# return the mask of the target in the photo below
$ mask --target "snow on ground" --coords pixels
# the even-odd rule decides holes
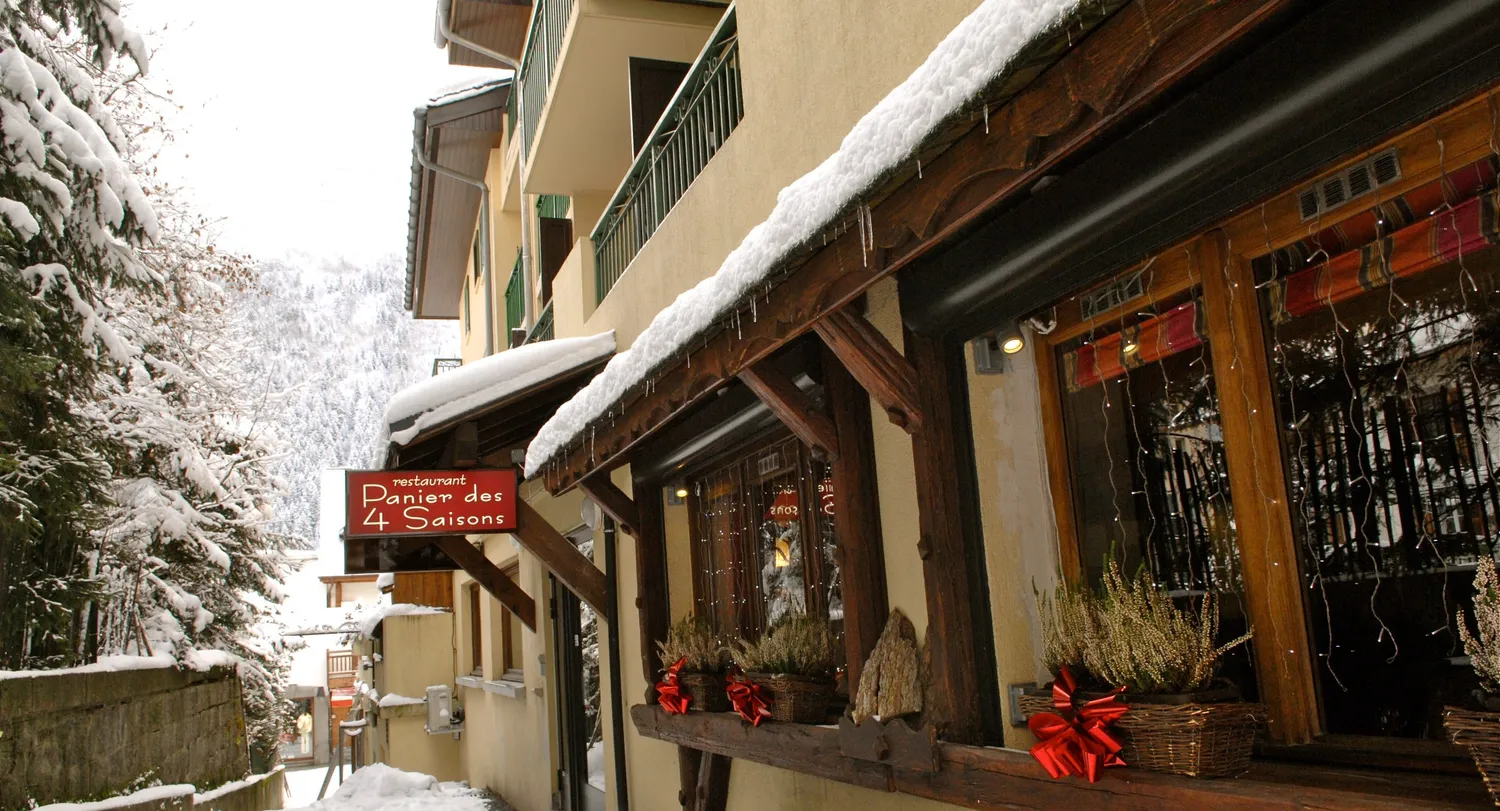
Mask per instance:
[[[606,791],[606,783],[603,741],[592,744],[588,749],[586,754],[587,774],[587,781],[589,785],[600,791]]]
[[[529,344],[489,356],[399,390],[390,400],[385,415],[386,432],[391,442],[403,446],[428,429],[442,425],[477,409],[502,400],[531,387],[598,362],[612,354],[616,348],[613,331],[593,336],[557,339]]]
[[[285,808],[299,808],[312,805],[318,798],[318,793],[327,774],[328,769],[325,765],[294,770],[285,771],[286,794]],[[336,767],[329,783],[328,793],[333,794],[340,784],[339,774]],[[345,777],[350,773],[346,766]]]
[[[533,477],[575,441],[588,441],[585,432],[654,372],[681,355],[687,346],[761,289],[778,264],[800,245],[808,244],[854,206],[885,174],[911,159],[925,138],[977,96],[1031,40],[1062,22],[1081,0],[985,0],[935,48],[922,65],[855,124],[837,151],[817,167],[782,190],[769,217],[749,233],[715,273],[662,309],[629,349],[616,355],[604,370],[548,420],[529,447],[525,465],[526,477]]]
[[[431,776],[402,770],[377,763],[360,768],[335,791],[331,790],[324,800],[297,807],[312,811],[452,811],[487,811],[489,806],[483,794],[460,783],[441,783]]]

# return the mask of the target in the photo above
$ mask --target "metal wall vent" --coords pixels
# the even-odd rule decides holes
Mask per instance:
[[[1310,220],[1344,204],[1400,179],[1402,175],[1396,150],[1392,149],[1378,154],[1335,175],[1324,179],[1298,192],[1298,203],[1302,221]]]
[[[1144,269],[1134,274],[1116,280],[1086,292],[1080,296],[1081,319],[1086,321],[1116,308],[1131,300],[1144,295],[1143,277]]]

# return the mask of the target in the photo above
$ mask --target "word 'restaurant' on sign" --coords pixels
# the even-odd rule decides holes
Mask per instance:
[[[517,475],[513,469],[420,471],[346,471],[346,535],[351,537],[473,534],[514,530],[516,526]]]

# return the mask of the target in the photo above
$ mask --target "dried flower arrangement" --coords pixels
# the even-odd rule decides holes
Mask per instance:
[[[826,621],[808,616],[790,616],[771,628],[757,641],[739,640],[733,653],[733,659],[746,671],[753,672],[794,675],[822,679],[832,677],[837,661],[837,642]]]
[[[1123,687],[1127,710],[1111,724],[1123,748],[1118,753],[1126,764],[1143,769],[1199,777],[1232,776],[1246,771],[1264,708],[1241,701],[1233,691],[1209,692],[1224,654],[1250,639],[1250,632],[1221,645],[1216,643],[1220,619],[1218,597],[1211,592],[1200,599],[1196,610],[1183,609],[1142,570],[1133,578],[1124,577],[1116,560],[1108,559],[1099,592],[1063,582],[1051,596],[1037,595],[1042,624],[1043,659],[1057,674],[1066,671],[1104,688]],[[1053,710],[1052,694],[1022,696],[1021,704],[1026,714],[1038,717]]]
[[[1481,556],[1474,579],[1474,618],[1478,636],[1472,635],[1462,608],[1456,613],[1460,639],[1484,690],[1492,696],[1500,696],[1500,580],[1494,560],[1488,556]]]
[[[682,672],[689,673],[723,674],[728,668],[730,663],[730,650],[714,633],[708,623],[692,615],[688,615],[670,626],[666,640],[657,643],[663,663],[669,665],[680,660],[684,661]]]
[[[1037,595],[1042,624],[1044,663],[1055,672],[1065,666],[1088,675],[1104,686],[1125,686],[1131,694],[1181,694],[1210,687],[1224,654],[1252,638],[1250,632],[1219,646],[1216,642],[1220,621],[1218,598],[1212,592],[1201,598],[1197,612],[1178,608],[1168,594],[1152,582],[1144,568],[1133,578],[1126,578],[1115,560],[1109,559],[1097,595],[1082,586],[1060,584],[1052,596]]]

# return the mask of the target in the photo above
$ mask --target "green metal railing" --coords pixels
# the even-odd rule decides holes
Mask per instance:
[[[524,298],[524,283],[521,253],[518,249],[515,261],[505,293],[505,304],[507,331],[505,343],[509,345],[510,341],[509,337],[510,331],[521,327],[524,316],[525,305]]]
[[[591,235],[595,251],[596,297],[601,303],[626,268],[743,118],[744,106],[737,43],[736,11],[730,6],[649,137]]]
[[[515,82],[512,82],[505,113],[507,124],[507,139],[514,139],[516,128],[518,121],[518,104],[520,92]]]
[[[554,338],[554,331],[553,308],[552,302],[549,301],[538,317],[536,323],[526,337],[525,343],[529,344],[534,342],[550,340]]]
[[[527,161],[558,61],[564,36],[573,10],[574,0],[539,0],[535,3],[531,26],[521,62],[522,68],[519,80],[523,123],[522,134],[522,163]]]

